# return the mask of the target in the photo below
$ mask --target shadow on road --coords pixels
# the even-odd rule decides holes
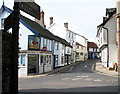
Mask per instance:
[[[105,91],[105,94],[108,92],[110,93],[108,94],[119,94],[118,91],[118,86],[96,86],[94,87],[82,87],[70,88],[66,88],[62,89],[64,88],[58,89],[45,88],[39,89],[30,89],[26,90],[28,89],[24,90],[19,90],[19,94],[25,94],[23,93],[27,94],[28,91],[30,94],[33,92],[36,94],[36,93],[43,92],[94,92],[92,93],[97,92],[99,92],[96,94],[100,93],[104,94]]]

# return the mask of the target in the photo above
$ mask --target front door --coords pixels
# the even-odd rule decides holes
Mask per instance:
[[[39,55],[31,54],[29,54],[28,57],[28,73],[38,73],[39,71],[38,72],[39,68],[38,70],[39,66]]]

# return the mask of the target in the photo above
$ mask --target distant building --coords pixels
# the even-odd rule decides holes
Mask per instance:
[[[85,37],[78,34],[76,34],[76,61],[83,61],[88,59],[87,52],[87,39]]]
[[[99,52],[98,54],[99,50],[97,46],[94,42],[87,42],[87,46],[88,54],[88,59],[93,59],[98,58],[99,54]]]

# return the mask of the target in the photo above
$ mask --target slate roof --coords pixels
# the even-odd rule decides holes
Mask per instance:
[[[66,40],[61,38],[57,36],[55,36],[55,37],[58,42],[62,42],[63,44],[72,48],[72,47]]]
[[[38,32],[38,36],[39,36],[53,40],[55,40],[55,36],[49,31],[43,27],[38,23],[27,18],[21,15],[20,16],[21,21],[22,20],[33,29]]]
[[[54,35],[47,29],[43,27],[38,23],[29,19],[30,18],[25,17],[22,15],[20,15],[20,22],[23,24],[34,33],[38,36],[43,37],[48,39],[57,41],[67,46],[71,47],[69,43],[65,40],[59,37]],[[13,11],[5,6],[2,6],[2,8],[3,8],[10,13]]]
[[[106,19],[103,23],[98,26],[97,27],[97,28],[101,26],[104,26],[108,21],[116,12],[116,8],[107,8],[106,11],[106,16],[109,15],[108,19],[107,17]]]

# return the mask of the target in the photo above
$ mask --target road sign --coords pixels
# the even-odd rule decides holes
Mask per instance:
[[[10,29],[11,27],[12,29],[13,23],[13,13],[11,13],[4,21],[4,30],[6,31]]]
[[[38,5],[34,2],[19,2],[19,6],[20,10],[21,10],[36,18],[40,20],[40,6]]]
[[[47,51],[47,47],[45,45],[42,50],[42,51],[46,52],[44,51]]]

